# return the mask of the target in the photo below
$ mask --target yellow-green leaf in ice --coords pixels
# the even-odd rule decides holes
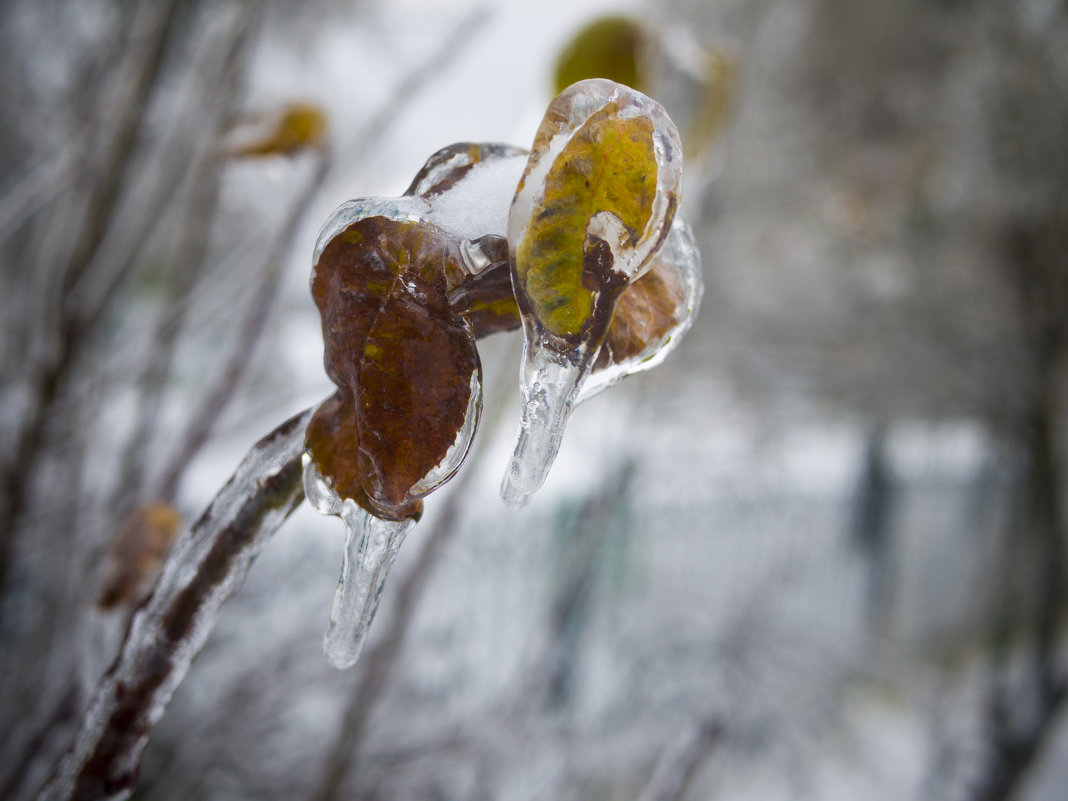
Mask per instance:
[[[570,411],[582,392],[609,329],[617,301],[625,289],[647,272],[671,229],[679,199],[682,159],[678,132],[662,107],[644,94],[609,80],[589,79],[570,86],[551,103],[537,133],[509,213],[508,238],[513,257],[512,282],[524,329],[525,345],[520,384],[522,416],[515,449],[502,486],[502,496],[509,505],[519,506],[541,486],[558,450]]]
[[[658,103],[625,86],[604,80],[586,80],[573,85],[552,102],[541,125],[514,200],[509,221],[509,239],[514,252],[517,299],[524,316],[555,340],[560,350],[584,347],[594,352],[602,340],[618,293],[648,268],[650,260],[667,235],[676,209],[681,175],[681,151],[676,130]]]

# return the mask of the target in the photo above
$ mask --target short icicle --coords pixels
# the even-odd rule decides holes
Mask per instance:
[[[335,593],[328,628],[324,638],[324,653],[328,661],[339,670],[351,667],[358,659],[377,608],[387,575],[406,535],[416,523],[411,518],[399,521],[384,520],[358,507],[343,515],[347,531],[342,572]]]
[[[342,571],[335,593],[328,628],[324,638],[324,654],[329,662],[338,669],[350,668],[358,659],[377,608],[388,573],[406,535],[416,523],[410,518],[399,521],[382,519],[365,510],[353,501],[340,499],[323,477],[311,456],[306,452],[303,457],[305,494],[310,502],[320,513],[340,517],[346,525],[346,541]]]
[[[559,450],[569,417],[589,367],[572,365],[567,356],[533,343],[525,343],[520,382],[522,409],[515,449],[501,486],[501,497],[509,508],[520,509],[543,484]]]

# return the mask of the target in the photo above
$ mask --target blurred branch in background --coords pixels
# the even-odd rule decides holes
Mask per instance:
[[[1004,556],[1004,605],[993,620],[993,658],[996,671],[988,703],[992,756],[972,797],[978,801],[995,801],[1012,797],[1049,744],[1068,689],[1068,671],[1063,648],[1068,611],[1068,508],[1064,500],[1068,485],[1066,463],[1068,399],[1068,153],[1058,144],[1068,132],[1068,96],[1065,92],[1064,44],[1017,23],[1013,25],[1007,15],[988,32],[1001,69],[994,78],[989,108],[993,156],[1005,180],[1009,204],[1003,227],[1003,279],[1018,316],[1018,329],[1026,351],[1026,380],[1019,388],[1018,413],[1009,421],[1011,438],[1023,457],[1017,517]],[[1016,681],[1015,666],[1021,657],[1026,665],[1024,682]]]
[[[9,743],[26,743],[21,756],[0,766],[12,786],[38,769],[43,753],[81,705],[79,673],[96,681],[80,647],[83,622],[90,620],[103,536],[156,537],[157,526],[118,526],[150,471],[148,449],[158,433],[159,409],[190,297],[204,278],[225,156],[220,143],[242,98],[247,56],[255,43],[259,11],[253,3],[227,3],[206,16],[196,4],[150,1],[128,16],[117,6],[97,9],[104,20],[121,24],[115,36],[97,31],[78,41],[77,9],[58,12],[56,20],[25,8],[13,9],[7,21],[25,19],[65,44],[71,76],[69,134],[58,141],[61,154],[73,147],[78,156],[52,159],[67,170],[48,179],[42,202],[11,224],[3,243],[3,262],[17,271],[6,302],[12,339],[24,348],[23,359],[5,353],[4,386],[4,402],[21,410],[4,454],[0,525],[0,604],[5,638],[22,645],[5,651],[3,698],[10,710],[25,709],[3,720],[5,729],[20,720],[48,720],[35,736],[19,725],[5,733]],[[139,288],[130,279],[152,282],[159,251],[168,251],[174,268],[158,301],[156,336],[133,390],[138,407],[127,424],[100,432],[108,407],[121,397],[126,381],[103,386],[93,374]],[[112,575],[107,606],[116,600],[128,610],[139,597],[138,583],[152,577],[169,545],[169,537],[151,546],[164,551],[142,560],[140,544],[127,542],[116,554],[130,563]],[[89,449],[102,432],[108,447],[127,437],[126,466],[102,482],[101,454]],[[74,699],[53,716],[21,691],[36,677],[47,677],[43,692]],[[32,107],[17,121],[18,126],[40,124]],[[47,146],[47,140],[26,139],[26,148]],[[170,239],[170,219],[185,219]]]
[[[640,801],[678,801],[683,798],[694,773],[716,745],[722,734],[721,724],[712,717],[692,725],[683,731],[662,752],[653,775],[639,797]]]
[[[210,76],[207,83],[215,87],[203,123],[206,134],[200,145],[202,152],[194,154],[189,178],[191,187],[183,212],[177,252],[172,260],[179,267],[166,277],[167,285],[157,313],[157,320],[150,350],[152,357],[143,368],[137,382],[138,401],[134,416],[134,426],[128,437],[116,482],[116,494],[111,503],[114,514],[121,517],[127,514],[131,501],[143,494],[152,436],[159,426],[160,409],[192,294],[206,271],[212,225],[216,217],[226,155],[220,145],[227,131],[233,126],[242,93],[244,54],[254,37],[249,3],[232,26],[228,41],[220,48],[223,62],[216,75]],[[161,495],[160,500],[171,504],[174,493]]]
[[[64,189],[24,217],[3,242],[2,261],[16,275],[6,301],[11,337],[23,350],[4,372],[4,402],[19,410],[4,456],[0,503],[0,619],[5,638],[14,645],[4,650],[2,700],[12,714],[3,721],[5,741],[22,746],[24,756],[1,767],[11,783],[25,778],[38,757],[36,745],[54,747],[54,735],[83,700],[76,693],[80,656],[78,631],[92,593],[95,518],[102,510],[98,500],[85,495],[84,479],[95,468],[82,462],[97,456],[88,452],[90,433],[99,414],[101,396],[88,388],[86,378],[123,299],[125,277],[158,219],[139,218],[141,230],[126,229],[130,202],[143,188],[144,160],[163,159],[151,177],[159,181],[151,207],[161,213],[186,156],[190,125],[163,155],[151,147],[150,120],[175,72],[176,51],[188,46],[190,30],[199,27],[174,2],[141,4],[133,16],[117,14],[117,36],[103,35],[103,50],[87,48],[58,23],[55,46],[64,48],[71,79],[70,118],[56,108],[26,108],[14,129],[23,135],[48,121],[62,132],[57,143],[26,137],[25,148],[56,146],[67,172],[57,183]],[[205,33],[208,41],[226,51],[227,28],[236,36],[241,19],[225,15]],[[73,701],[61,703],[54,715],[38,698],[67,698],[74,692]],[[26,737],[39,724],[39,734]]]
[[[43,454],[46,428],[54,416],[56,403],[66,389],[79,348],[90,340],[88,324],[108,299],[104,298],[95,309],[74,306],[73,291],[85,276],[105,236],[124,181],[132,167],[137,140],[149,105],[148,101],[158,82],[169,38],[175,34],[178,2],[144,3],[131,23],[121,75],[117,112],[93,118],[97,125],[71,141],[79,142],[80,158],[72,159],[73,169],[82,172],[72,184],[76,190],[59,198],[62,219],[73,218],[70,227],[64,226],[42,249],[42,260],[34,270],[56,282],[44,294],[51,302],[45,311],[44,352],[38,364],[31,364],[27,375],[30,387],[27,414],[15,436],[15,445],[4,461],[0,501],[0,597],[2,603],[21,514],[28,499],[31,480],[39,474],[35,467]],[[112,98],[98,98],[99,105],[108,107]]]

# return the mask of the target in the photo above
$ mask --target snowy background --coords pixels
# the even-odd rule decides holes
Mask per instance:
[[[1068,336],[1068,8],[1054,0],[663,2],[291,2],[182,4],[91,272],[133,255],[102,314],[82,329],[56,393],[43,406],[37,378],[59,351],[56,271],[86,187],[103,180],[87,161],[135,91],[119,80],[136,56],[141,8],[99,0],[78,5],[12,1],[3,12],[0,220],[3,254],[3,421],[6,493],[0,708],[0,798],[32,798],[68,742],[89,690],[115,653],[129,608],[96,609],[110,541],[131,507],[147,501],[257,302],[268,316],[205,446],[183,465],[172,505],[193,521],[254,442],[282,420],[330,394],[308,276],[318,226],[350,197],[400,194],[431,152],[458,140],[529,144],[549,99],[556,56],[586,21],[610,12],[639,18],[666,65],[701,47],[732,64],[727,126],[709,132],[705,160],[688,173],[683,206],[704,255],[705,301],[695,327],[669,360],[579,407],[547,484],[523,512],[507,512],[497,495],[518,420],[518,332],[480,342],[487,387],[482,429],[461,476],[433,497],[399,555],[362,660],[346,673],[330,668],[320,649],[342,553],[343,525],[302,506],[273,539],[229,605],[146,748],[137,799],[804,799],[1063,799],[1068,782],[1068,728],[1063,724]],[[329,123],[329,169],[318,151],[220,161],[211,216],[196,229],[198,164],[228,146],[294,101],[318,105]],[[168,276],[188,268],[190,230],[205,236],[202,272],[180,303],[184,313],[147,433],[140,428],[162,320],[175,309]],[[247,25],[236,86],[220,113],[222,52]],[[660,65],[665,102],[694,103],[683,77]],[[18,443],[46,408],[29,469]],[[150,221],[157,184],[174,190]],[[278,288],[265,304],[256,291],[266,280]]]

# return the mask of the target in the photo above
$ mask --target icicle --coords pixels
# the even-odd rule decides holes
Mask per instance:
[[[324,640],[324,653],[329,662],[338,669],[348,668],[357,661],[376,611],[387,575],[406,535],[416,523],[410,518],[400,521],[383,520],[364,510],[358,508],[343,515],[347,530],[343,567],[335,594],[328,628]]]
[[[674,279],[680,287],[680,302],[675,312],[676,324],[667,331],[661,339],[650,341],[646,349],[635,357],[594,372],[595,354],[570,355],[581,361],[577,366],[566,356],[540,342],[536,326],[528,325],[520,378],[521,418],[515,449],[501,486],[501,497],[511,509],[521,508],[542,485],[557,454],[572,409],[627,376],[659,365],[676,347],[693,323],[703,292],[700,255],[689,227],[681,215],[677,215],[659,259],[674,272]]]
[[[305,494],[312,506],[323,514],[338,516],[346,525],[346,543],[342,570],[335,594],[327,632],[324,638],[324,654],[329,662],[338,669],[350,668],[358,659],[377,608],[388,573],[404,539],[416,522],[412,519],[393,521],[379,518],[357,505],[353,500],[341,500],[320,473],[309,453],[303,455]]]
[[[542,485],[561,445],[563,433],[587,369],[574,365],[564,356],[550,349],[531,344],[529,340],[524,344],[523,360],[520,381],[522,403],[521,418],[515,449],[501,486],[501,497],[510,508],[517,509],[523,506]]]

